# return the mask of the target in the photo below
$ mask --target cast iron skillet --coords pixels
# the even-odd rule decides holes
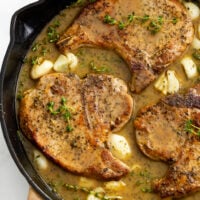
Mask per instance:
[[[35,38],[39,34],[42,29],[58,12],[66,7],[66,6],[71,4],[74,0],[41,0],[37,2],[29,5],[17,11],[13,16],[11,21],[10,36],[10,42],[4,59],[0,76],[0,118],[3,132],[7,145],[12,156],[20,171],[25,177],[29,183],[44,199],[53,200],[59,200],[59,198],[56,194],[52,192],[51,188],[42,180],[34,169],[27,157],[27,156],[21,142],[17,135],[17,131],[19,128],[17,122],[15,106],[16,90],[17,82],[19,73],[23,62],[22,62],[27,52]]]

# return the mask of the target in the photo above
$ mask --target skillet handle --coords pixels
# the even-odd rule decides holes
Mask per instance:
[[[42,199],[30,186],[29,190],[28,199],[26,200],[42,200]]]

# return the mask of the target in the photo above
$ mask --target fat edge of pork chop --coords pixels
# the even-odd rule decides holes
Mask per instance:
[[[127,88],[124,82],[111,76],[103,75],[90,75],[82,81],[76,76],[68,76],[64,74],[56,73],[42,77],[39,81],[36,88],[27,91],[25,96],[20,103],[20,110],[19,114],[20,120],[20,125],[24,134],[31,140],[49,157],[66,170],[79,174],[105,180],[118,179],[125,175],[129,172],[129,167],[124,163],[113,156],[107,147],[106,143],[108,136],[111,132],[116,131],[128,121],[132,112],[132,98],[127,92]],[[73,131],[65,128],[70,126]]]
[[[200,83],[195,87],[190,89],[185,95],[177,94],[169,96],[162,100],[160,102],[141,111],[134,123],[136,131],[137,142],[142,152],[152,159],[162,160],[171,164],[164,178],[156,180],[153,185],[154,191],[159,193],[162,198],[170,196],[177,198],[182,197],[196,191],[200,191],[200,163],[199,161],[200,153],[199,149],[200,145],[200,137],[188,132],[185,127],[188,120],[191,120],[196,126],[200,127]],[[155,118],[159,118],[159,120],[155,120]]]
[[[166,67],[180,56],[192,41],[194,32],[192,21],[188,15],[187,11],[181,3],[175,0],[150,0],[152,1],[144,0],[125,0],[99,0],[85,7],[78,17],[74,22],[61,37],[57,44],[58,47],[62,53],[74,50],[82,46],[96,46],[111,49],[117,52],[124,60],[128,65],[132,75],[131,90],[138,93],[147,87]],[[134,17],[133,22],[122,30],[118,29],[118,25],[113,25],[104,23],[104,17],[109,16],[118,21],[126,21],[129,14],[133,13],[137,16],[141,16],[148,15],[152,18],[158,19],[159,15],[163,17],[163,23],[160,31],[155,34],[151,34],[147,27],[149,21],[143,24],[136,22]],[[177,19],[177,23],[172,23],[172,19]]]

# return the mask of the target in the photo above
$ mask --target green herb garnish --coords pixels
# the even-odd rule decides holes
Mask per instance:
[[[172,22],[174,25],[177,24],[178,20],[177,18],[173,18],[172,21]]]
[[[130,14],[128,16],[128,23],[131,23],[134,19],[134,13]]]
[[[57,29],[60,25],[60,23],[57,19],[55,22],[54,20],[54,23],[47,28],[47,36],[48,40],[50,43],[54,43],[57,42],[60,37],[60,36],[57,31]]]
[[[109,15],[105,15],[104,18],[104,23],[112,25],[114,25],[118,23],[117,20],[116,20]]]
[[[100,67],[97,67],[94,62],[95,61],[91,61],[89,65],[90,65],[90,69],[94,72],[99,73],[103,73],[110,72],[110,68],[109,70],[108,68],[104,66]]]
[[[42,56],[44,56],[50,51],[44,47],[43,46],[41,52]]]
[[[59,37],[60,37],[56,30],[57,29],[52,26],[50,26],[47,28],[47,32],[48,40],[50,43],[54,43],[58,41]]]
[[[110,25],[118,25],[118,27],[121,31],[122,30],[128,26],[133,22],[138,22],[142,24],[145,24],[147,28],[147,30],[149,30],[151,34],[155,34],[160,31],[165,21],[168,21],[172,23],[172,24],[176,24],[178,21],[178,19],[176,18],[171,19],[173,20],[163,20],[165,19],[161,16],[156,17],[158,18],[152,18],[148,15],[146,14],[143,16],[136,16],[133,11],[133,13],[131,14],[129,14],[126,21],[119,21],[109,15],[108,14],[104,16],[104,18],[103,22]],[[149,24],[146,24],[147,23]]]
[[[35,42],[31,48],[32,51],[34,52],[38,50],[41,44],[36,42],[36,44]]]
[[[68,132],[72,132],[73,131],[73,127],[71,125],[67,125],[66,128],[67,133]]]
[[[191,120],[187,120],[185,124],[185,131],[191,134],[193,134],[199,136],[200,136],[200,127],[196,126],[193,121],[194,120],[189,119]]]
[[[32,66],[38,64],[40,64],[40,57],[38,56],[34,56],[30,58],[30,63]]]
[[[98,199],[103,200],[111,200],[116,199],[114,200],[121,199],[123,198],[119,196],[114,196],[112,197],[108,196],[103,192],[97,192],[91,189],[84,187],[76,186],[78,185],[65,184],[64,187],[68,190],[79,191],[83,192],[87,194],[91,194],[98,198]]]
[[[123,30],[126,26],[127,25],[123,22],[119,22],[118,26],[120,30]]]
[[[148,188],[144,187],[141,189],[142,192],[147,193],[152,193],[152,188],[150,188],[146,187]]]
[[[162,25],[157,22],[159,21],[151,21],[148,26],[147,29],[152,33],[150,34],[155,34],[159,32],[160,31],[162,26],[160,26]]]
[[[49,102],[47,105],[47,110],[50,111],[51,114],[54,115],[58,115],[56,114],[60,113],[59,108],[58,110],[54,110],[54,107],[55,103],[53,102]]]
[[[134,178],[136,188],[137,187],[139,187],[140,190],[145,193],[151,193],[152,191],[152,186],[151,188],[152,182],[152,181],[156,178],[152,176],[152,174],[147,170],[145,169],[141,171],[131,171],[130,175]]]
[[[60,22],[61,21],[57,20],[53,22],[53,26],[54,28],[58,28],[60,26]]]
[[[137,17],[135,18],[139,20],[143,23],[147,22],[150,18],[150,16],[148,15],[144,15],[144,16],[140,18],[141,17]]]
[[[70,124],[70,120],[72,117],[72,112],[71,114],[70,109],[71,108],[67,107],[66,103],[67,101],[63,96],[61,99],[60,105],[61,104],[58,108],[59,109],[54,110],[54,108],[55,102],[52,101],[47,104],[47,110],[53,115],[58,115],[58,114],[62,115],[65,121],[67,122],[66,131],[69,132],[73,131],[73,127]]]

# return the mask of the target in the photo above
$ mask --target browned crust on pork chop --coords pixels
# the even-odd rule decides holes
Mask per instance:
[[[85,7],[79,16],[61,37],[57,44],[61,52],[65,53],[83,46],[97,46],[114,50],[126,61],[130,69],[133,79],[132,77],[131,89],[136,92],[140,92],[150,84],[166,67],[180,56],[191,42],[193,38],[194,31],[192,22],[185,8],[179,1],[173,0],[125,0],[99,0]],[[110,16],[118,21],[126,21],[129,14],[133,13],[137,16],[149,15],[153,20],[157,20],[159,16],[162,16],[164,20],[161,30],[155,35],[151,34],[147,27],[149,21],[143,24],[134,21],[122,30],[119,29],[117,25],[110,25],[103,22],[106,15]],[[177,23],[172,23],[172,19],[177,19]]]
[[[155,192],[158,192],[162,198],[170,196],[177,198],[182,197],[196,191],[200,191],[200,137],[195,134],[190,132],[186,128],[187,121],[192,121],[193,125],[200,127],[200,83],[196,87],[192,88],[185,94],[174,94],[163,99],[156,104],[143,109],[138,115],[134,122],[136,130],[136,136],[139,147],[144,154],[153,159],[160,160],[170,163],[169,169],[164,177],[155,181],[153,187]]]
[[[170,107],[170,106],[162,102],[155,105],[145,108],[144,108],[134,121],[134,125],[136,129],[136,137],[139,147],[142,151],[144,153],[149,157],[155,160],[161,160],[165,161],[170,162],[177,160],[179,155],[179,149],[185,142],[186,133],[182,132],[185,122],[190,116],[190,110],[186,108],[178,109],[174,107]]]
[[[186,144],[183,146],[181,150],[179,159],[174,164],[170,166],[165,177],[159,179],[154,182],[154,191],[159,193],[162,198],[170,196],[178,198],[181,197],[186,196],[192,193],[196,192],[200,190],[200,165],[199,161],[200,155],[200,141],[198,137],[193,137],[188,139]]]
[[[82,80],[74,75],[68,75],[60,73],[46,75],[40,79],[35,89],[28,90],[20,104],[20,109],[19,113],[21,130],[31,140],[48,156],[65,169],[78,174],[84,175],[106,180],[114,179],[118,179],[125,175],[129,172],[129,167],[124,163],[113,156],[109,150],[106,144],[109,134],[113,131],[117,131],[129,120],[132,113],[132,98],[127,92],[127,85],[121,80],[108,75],[88,75],[88,77]],[[67,118],[66,111],[61,105],[66,107],[71,116]],[[50,102],[54,103],[52,112],[49,109]],[[68,125],[74,130],[65,130]],[[51,113],[59,110],[59,113]],[[62,103],[64,98],[65,104]]]

